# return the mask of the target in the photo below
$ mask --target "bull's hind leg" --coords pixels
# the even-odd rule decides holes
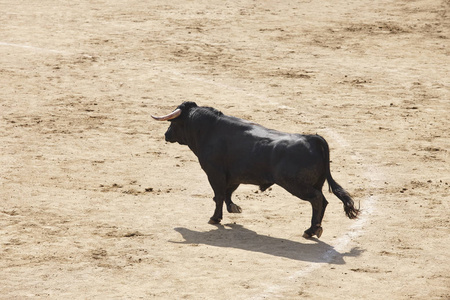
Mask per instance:
[[[313,211],[311,221],[311,227],[304,232],[303,237],[308,238],[315,236],[320,237],[323,231],[321,224],[326,207],[328,203],[320,190],[318,190],[311,186],[305,186],[289,184],[290,185],[282,185],[287,191],[303,200],[305,200],[311,203]]]
[[[313,200],[308,201],[311,203],[313,212],[311,222],[311,227],[304,232],[303,237],[308,238],[312,238],[315,234],[319,239],[323,232],[323,229],[321,225],[324,215],[326,207],[328,204],[328,202],[323,195],[321,191],[319,191],[320,195],[319,196],[317,192]]]
[[[239,186],[238,184],[236,185],[232,185],[227,188],[226,193],[226,197],[225,201],[228,213],[241,213],[242,211],[242,209],[231,200],[232,194]]]

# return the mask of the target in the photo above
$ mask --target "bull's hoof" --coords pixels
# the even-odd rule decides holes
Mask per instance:
[[[214,225],[216,224],[220,224],[221,220],[222,219],[216,219],[210,218],[209,222],[207,223],[210,224]]]
[[[303,235],[304,238],[309,239],[313,237],[313,236],[317,236],[317,238],[320,238],[323,232],[323,228],[321,227],[317,227],[314,232],[310,229],[306,230]]]
[[[233,213],[242,213],[242,211],[241,207],[233,203],[230,206],[230,211],[228,212]]]
[[[323,231],[322,227],[320,227],[316,229],[315,234],[317,237],[318,238],[320,238],[323,232]]]
[[[303,235],[303,238],[310,239],[308,238],[312,238],[312,235],[308,233],[305,231]]]

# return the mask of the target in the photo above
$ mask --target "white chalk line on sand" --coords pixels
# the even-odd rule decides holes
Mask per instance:
[[[37,47],[29,45],[12,43],[4,42],[0,42],[0,46],[4,46],[11,47],[26,49],[39,52],[43,52],[59,54],[67,54],[67,52],[58,50],[49,49]]]

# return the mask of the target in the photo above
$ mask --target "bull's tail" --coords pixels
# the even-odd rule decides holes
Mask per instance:
[[[324,159],[325,159],[326,171],[326,178],[328,182],[329,186],[329,191],[336,195],[344,204],[344,210],[349,219],[353,219],[357,218],[360,212],[360,210],[354,207],[354,202],[348,192],[343,188],[332,178],[330,170],[330,161],[329,148],[327,142],[322,138],[323,143],[322,143]]]

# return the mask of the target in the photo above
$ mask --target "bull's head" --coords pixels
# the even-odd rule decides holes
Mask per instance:
[[[184,102],[179,106],[172,112],[166,115],[162,116],[152,116],[152,118],[158,121],[170,121],[171,123],[168,129],[165,134],[165,141],[172,143],[177,142],[184,145],[187,145],[186,134],[186,122],[189,116],[189,110],[197,106],[197,104],[193,102]]]

